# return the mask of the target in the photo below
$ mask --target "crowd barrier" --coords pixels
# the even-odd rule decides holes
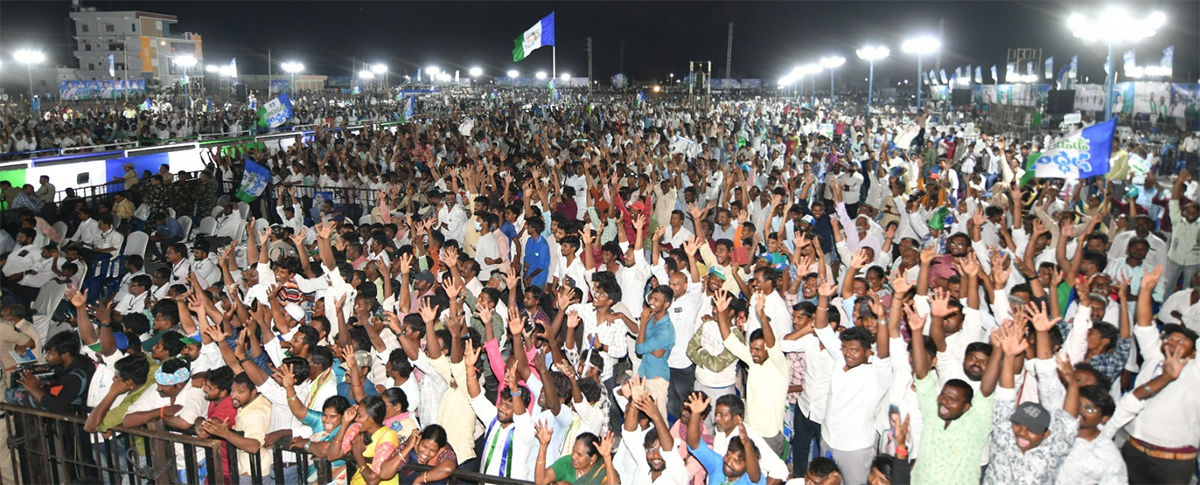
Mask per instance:
[[[285,467],[296,466],[297,483],[327,484],[333,482],[331,462],[310,456],[306,451],[288,448],[287,440],[279,440],[268,449],[249,455],[252,470],[248,476],[241,476],[232,445],[221,439],[208,439],[159,429],[115,427],[108,433],[89,433],[84,430],[85,417],[77,415],[62,415],[0,402],[7,439],[3,444],[11,454],[11,472],[3,469],[3,481],[24,484],[100,483],[145,484],[238,484],[240,476],[255,484],[297,485],[285,480]],[[448,478],[449,483],[512,485],[526,485],[530,482],[487,475],[459,468]],[[265,475],[258,470],[263,453],[271,453],[272,465]],[[403,471],[425,472],[431,467],[414,463],[406,466]],[[354,468],[354,460],[347,460],[347,467]],[[353,476],[354,470],[348,470],[347,476]],[[230,453],[223,453],[227,445]]]

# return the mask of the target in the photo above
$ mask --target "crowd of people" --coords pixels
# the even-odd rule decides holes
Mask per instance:
[[[1111,172],[1088,180],[1038,179],[1026,170],[1026,157],[1052,141],[962,131],[944,116],[885,107],[866,116],[858,104],[800,106],[787,100],[635,101],[631,95],[546,101],[544,94],[502,93],[489,96],[433,95],[419,100],[416,116],[394,129],[321,130],[273,153],[248,147],[205,155],[208,166],[182,196],[170,172],[125,178],[126,190],[102,212],[80,200],[68,209],[23,208],[11,221],[14,245],[3,261],[5,305],[0,310],[1,360],[29,352],[56,370],[46,383],[27,371],[5,395],[9,403],[84,416],[98,446],[123,447],[112,431],[147,426],[226,442],[222,462],[236,461],[236,482],[300,483],[299,452],[330,465],[335,484],[455,483],[461,471],[539,483],[812,484],[961,483],[1187,483],[1195,477],[1200,439],[1200,369],[1194,359],[1200,320],[1200,188],[1189,169],[1165,180],[1129,169],[1127,145],[1115,141]],[[241,179],[245,159],[269,167],[273,181],[247,214],[233,202],[223,207],[213,234],[189,238],[171,213],[204,214]],[[132,229],[152,235],[147,255],[119,258],[125,269],[114,292],[87,283],[85,268],[116,256]],[[34,326],[29,311],[40,283],[52,279],[71,286],[50,326]],[[315,198],[311,186],[368,189],[375,197],[366,203]],[[9,458],[0,457],[0,476],[12,481]],[[85,119],[86,131],[107,130],[102,121]],[[48,229],[57,219],[68,222],[67,235]]]
[[[71,103],[52,107],[34,116],[30,114],[29,107],[18,103],[0,104],[0,158],[13,159],[32,153],[51,150],[90,151],[136,143],[153,144],[192,138],[201,135],[232,138],[327,123],[336,125],[391,121],[399,119],[394,100],[366,98],[350,99],[332,95],[311,94],[292,100],[295,116],[283,127],[271,131],[260,125],[257,107],[248,103],[197,102],[197,108],[190,112],[172,103],[172,97],[163,95],[145,98],[149,103],[148,108],[137,104],[126,106],[109,101],[84,104]]]

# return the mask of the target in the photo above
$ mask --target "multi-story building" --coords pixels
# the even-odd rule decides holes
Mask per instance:
[[[76,49],[73,54],[79,61],[79,80],[156,80],[163,86],[178,82],[186,72],[172,60],[187,55],[194,56],[198,62],[186,73],[192,77],[203,76],[204,70],[201,35],[193,33],[173,34],[170,27],[179,21],[176,16],[139,11],[99,11],[94,8],[80,8],[69,14],[75,25]],[[113,57],[113,75],[109,70],[109,54]]]

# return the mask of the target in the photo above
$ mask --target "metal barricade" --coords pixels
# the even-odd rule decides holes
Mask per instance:
[[[103,434],[84,432],[85,417],[75,415],[64,415],[7,404],[0,404],[0,409],[4,414],[4,432],[8,434],[5,445],[11,454],[11,479],[17,483],[32,484],[63,483],[120,483],[124,484],[161,483],[167,484],[186,483],[238,483],[237,454],[232,446],[220,439],[203,439],[193,436],[153,429],[116,427]],[[249,477],[254,483],[263,483],[263,475],[253,472]],[[250,460],[254,472],[258,467],[258,454],[252,454]]]

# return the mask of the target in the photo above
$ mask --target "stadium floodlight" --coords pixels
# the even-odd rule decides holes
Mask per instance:
[[[28,49],[23,49],[14,53],[14,58],[17,62],[27,65],[27,72],[29,79],[30,101],[31,113],[36,114],[36,109],[33,102],[34,96],[34,92],[32,74],[32,65],[40,63],[45,60],[45,56],[41,51]]]
[[[507,71],[507,76],[510,78],[515,78],[519,77],[519,71],[514,69],[515,70],[511,70]]]
[[[359,72],[359,78],[365,80],[369,80],[374,78],[374,74],[371,70],[364,69]]]
[[[378,63],[380,64],[374,64],[370,66],[371,71],[375,74],[382,74],[388,72],[388,68],[386,64]]]
[[[867,115],[869,118],[872,101],[873,75],[875,61],[888,57],[890,53],[889,48],[882,46],[867,46],[856,51],[857,56],[861,59],[867,60],[869,64],[868,91],[867,106]]]
[[[547,78],[547,76],[546,72],[542,71],[538,71],[535,76],[538,80],[543,80]]]
[[[1105,120],[1112,118],[1112,105],[1114,93],[1115,65],[1114,45],[1125,43],[1133,43],[1155,35],[1157,31],[1165,25],[1167,18],[1162,12],[1154,12],[1142,18],[1132,18],[1126,10],[1120,7],[1108,7],[1095,18],[1090,19],[1079,13],[1069,15],[1067,23],[1074,36],[1088,42],[1104,42],[1107,46],[1107,64],[1109,68],[1106,81]]]
[[[831,83],[830,104],[833,105],[835,100],[834,93],[834,69],[841,66],[845,63],[845,58],[840,56],[831,56],[820,59],[820,65],[824,68],[829,69]]]
[[[917,88],[916,107],[919,112],[921,103],[921,88],[920,83],[922,68],[922,56],[932,53],[940,49],[941,45],[938,39],[928,36],[922,36],[905,41],[901,48],[907,53],[914,54],[917,59],[918,85]]]
[[[478,67],[471,67],[468,72],[469,72],[469,75],[473,77],[477,77],[481,76],[483,72],[482,68]]]

